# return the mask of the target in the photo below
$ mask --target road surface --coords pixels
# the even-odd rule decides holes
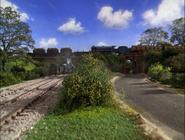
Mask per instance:
[[[124,99],[123,98],[124,102],[144,116],[147,119],[158,126],[159,127],[169,136],[176,140],[183,140],[184,138],[184,95],[182,95],[167,91],[160,87],[156,86],[152,84],[147,82],[144,74],[127,74],[127,75],[117,78],[114,83],[115,85],[116,91],[121,94],[122,94],[123,89],[125,91],[126,95]]]

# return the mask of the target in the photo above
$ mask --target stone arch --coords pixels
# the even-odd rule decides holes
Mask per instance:
[[[127,74],[126,73],[126,63],[129,59],[130,60],[132,64],[131,67],[132,71],[133,69],[133,74],[139,73],[138,72],[138,63],[136,59],[132,57],[126,57],[122,62],[121,69],[121,73]]]

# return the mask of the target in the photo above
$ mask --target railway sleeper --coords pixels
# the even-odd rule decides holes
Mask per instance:
[[[29,109],[33,101],[38,100],[36,99],[41,98],[42,95],[46,94],[48,90],[49,90],[58,84],[56,83],[54,84],[41,93],[35,97],[28,103],[25,104],[24,107],[22,107],[22,108],[15,111],[10,112],[10,113],[2,118],[0,124],[0,130],[2,130],[3,125],[6,123],[10,123],[11,118],[15,118],[17,114],[18,116],[24,109],[24,108]]]

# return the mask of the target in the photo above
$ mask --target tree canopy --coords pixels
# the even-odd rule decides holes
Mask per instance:
[[[32,37],[32,32],[29,25],[23,21],[20,20],[20,14],[11,7],[4,7],[6,8],[0,7],[0,51],[0,58],[3,65],[3,71],[7,72],[6,71],[6,62],[11,61],[16,61],[17,59],[22,60],[27,60],[27,53],[29,50],[34,48],[34,46],[33,46],[35,42]]]
[[[162,27],[157,28],[155,27],[153,28],[151,28],[144,31],[141,35],[141,39],[139,40],[140,44],[139,45],[145,46],[143,45],[152,46],[161,46],[162,43],[167,42],[168,36],[168,32],[167,32],[164,30],[162,30]]]
[[[169,29],[171,32],[171,39],[170,37],[171,42],[173,42],[175,46],[185,46],[185,26],[184,28],[185,24],[185,18],[182,17],[178,19],[175,19],[169,27]]]

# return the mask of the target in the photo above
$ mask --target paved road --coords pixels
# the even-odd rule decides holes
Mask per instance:
[[[123,88],[126,93],[126,95],[124,101],[133,108],[143,115],[145,118],[154,123],[159,127],[160,127],[165,131],[167,135],[171,136],[174,139],[184,139],[184,97],[185,96],[166,91],[160,87],[155,86],[149,83],[145,80],[145,75],[139,75],[129,74],[122,77],[120,77],[114,82],[115,84],[116,91],[121,94],[123,93],[121,91]]]

